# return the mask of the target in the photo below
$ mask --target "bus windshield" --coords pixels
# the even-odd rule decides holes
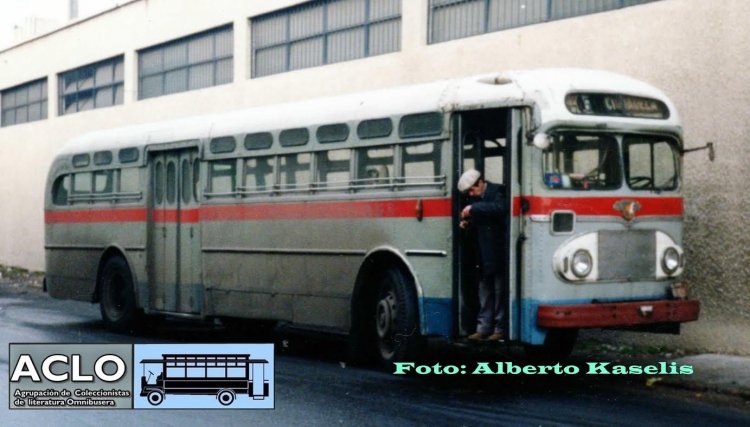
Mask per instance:
[[[552,136],[552,142],[549,147],[544,153],[544,176],[545,184],[550,188],[560,188],[580,190],[605,190],[616,189],[621,186],[621,166],[618,143],[616,136],[610,135],[563,133]]]
[[[611,190],[621,188],[623,179],[622,172],[624,169],[625,181],[631,190],[659,191],[676,189],[678,184],[679,151],[676,141],[669,137],[641,135],[581,134],[569,132],[552,136],[550,145],[544,152],[544,181],[547,187],[555,189],[590,190]]]
[[[667,137],[636,135],[626,135],[623,139],[625,171],[628,186],[634,190],[649,190],[653,191],[672,190],[677,189],[678,181],[679,149],[675,140]]]

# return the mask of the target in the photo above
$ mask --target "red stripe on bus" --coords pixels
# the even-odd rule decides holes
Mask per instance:
[[[289,203],[205,206],[198,209],[186,209],[180,211],[180,223],[197,223],[201,221],[281,220],[296,219],[329,219],[418,217],[418,200],[413,199],[406,200],[299,203]],[[53,211],[49,210],[45,212],[45,222],[50,224],[59,223],[98,223],[143,222],[147,221],[147,211],[144,207],[133,209],[111,209],[68,211]],[[421,202],[422,217],[451,217],[452,203],[450,199],[426,199]],[[158,223],[178,223],[178,209],[156,209],[152,220]]]
[[[208,206],[202,207],[200,215],[201,221],[232,221],[255,220],[328,219],[379,218],[417,217],[419,200],[407,200],[371,201],[322,202],[316,203],[293,203]],[[451,217],[452,203],[450,199],[427,199],[421,201],[422,217]]]
[[[417,217],[419,200],[415,199],[404,200],[281,203],[269,204],[248,204],[205,206],[198,208],[180,210],[180,223],[197,223],[202,221],[285,220],[310,219],[394,218]],[[572,211],[581,216],[620,216],[621,212],[613,208],[616,203],[623,200],[636,200],[641,207],[636,216],[682,216],[684,212],[683,199],[678,197],[633,198],[629,197],[588,197],[582,198],[529,196],[513,198],[512,212],[514,216],[520,216],[522,200],[528,201],[528,210],[525,215],[548,215],[555,211],[562,210]],[[45,222],[50,224],[59,223],[102,223],[145,222],[147,218],[147,211],[144,207],[130,209],[105,209],[66,211],[55,211],[49,210],[45,212]],[[450,217],[452,212],[452,200],[447,199],[426,199],[421,201],[422,217]],[[178,209],[159,209],[154,211],[154,221],[158,223],[178,223]]]
[[[131,208],[129,209],[99,209],[66,211],[55,211],[49,210],[45,211],[45,223],[51,224],[58,223],[108,223],[131,222],[145,222],[147,218],[147,212],[145,208]]]
[[[575,197],[548,197],[530,196],[522,198],[528,202],[528,210],[525,215],[548,215],[554,211],[563,210],[574,211],[577,215],[592,216],[621,216],[622,212],[614,208],[616,203],[625,200],[638,201],[640,207],[635,216],[682,216],[684,212],[683,199],[679,197]],[[514,216],[520,212],[520,200],[517,208],[514,202]]]
[[[200,220],[200,210],[196,208],[191,209],[183,209],[179,210],[179,222],[178,219],[178,209],[158,209],[154,210],[153,217],[154,222],[161,223],[198,223]]]

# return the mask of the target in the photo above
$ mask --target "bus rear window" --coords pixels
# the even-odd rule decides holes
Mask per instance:
[[[553,136],[549,147],[544,153],[544,182],[548,188],[560,188],[576,190],[607,190],[619,188],[621,184],[621,167],[618,143],[615,137],[610,135],[598,135],[566,133]]]
[[[70,192],[70,175],[64,175],[57,178],[54,183],[52,189],[52,196],[53,204],[58,205],[68,205],[68,196]]]

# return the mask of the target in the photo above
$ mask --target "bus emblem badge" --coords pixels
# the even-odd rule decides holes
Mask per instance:
[[[622,217],[627,221],[632,221],[635,217],[637,212],[641,209],[641,205],[638,201],[628,200],[622,200],[615,203],[614,208],[622,213]]]

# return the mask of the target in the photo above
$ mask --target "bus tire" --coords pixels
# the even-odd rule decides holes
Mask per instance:
[[[226,389],[222,389],[224,390],[220,390],[217,394],[217,398],[220,404],[224,405],[222,406],[227,406],[231,404],[235,399],[235,395],[233,391]]]
[[[160,405],[163,402],[164,398],[164,394],[162,391],[158,390],[153,390],[148,393],[147,398],[148,401],[151,405],[156,406]]]
[[[378,284],[372,312],[374,316],[372,324],[375,340],[375,354],[382,365],[387,369],[391,369],[394,362],[414,360],[421,344],[421,338],[419,330],[418,313],[416,293],[413,285],[404,275],[401,270],[394,268],[388,268],[383,274]]]
[[[138,313],[135,300],[134,286],[131,273],[127,263],[121,256],[115,256],[108,259],[104,265],[99,280],[100,302],[100,310],[105,324],[109,329],[119,332],[132,332],[136,325],[138,318]]]
[[[526,345],[524,349],[527,357],[533,360],[543,362],[555,362],[565,360],[571,353],[577,339],[578,329],[551,329],[547,334],[543,345]]]

